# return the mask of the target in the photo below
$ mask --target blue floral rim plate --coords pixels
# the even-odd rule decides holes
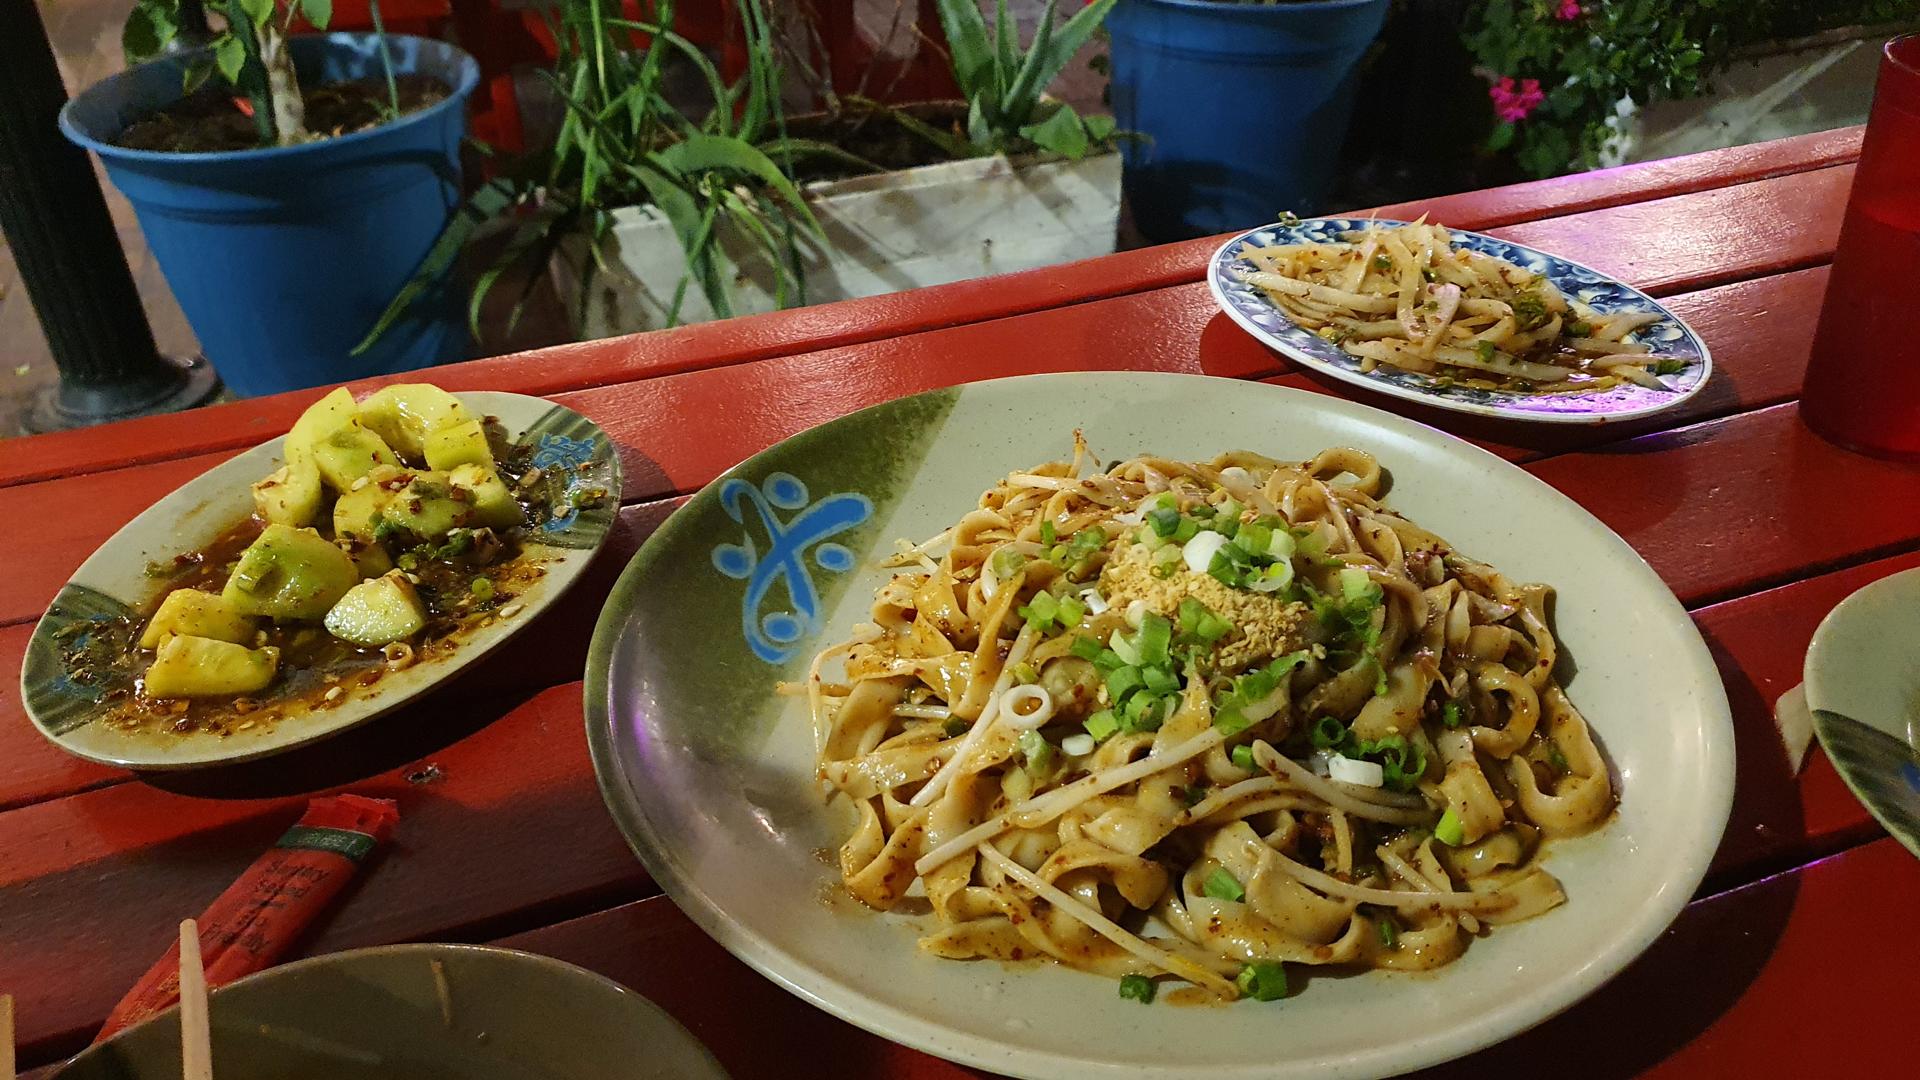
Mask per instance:
[[[1659,377],[1666,390],[1630,384],[1590,393],[1529,393],[1443,384],[1431,376],[1383,365],[1363,372],[1360,359],[1289,319],[1260,289],[1243,279],[1252,267],[1242,259],[1247,249],[1258,246],[1338,242],[1342,233],[1367,227],[1369,218],[1329,217],[1266,225],[1231,239],[1214,254],[1208,266],[1208,284],[1216,301],[1230,318],[1271,348],[1312,369],[1377,392],[1449,410],[1526,422],[1592,424],[1624,421],[1678,406],[1700,392],[1710,377],[1713,365],[1707,345],[1677,316],[1641,291],[1579,263],[1480,233],[1448,230],[1455,245],[1510,262],[1539,275],[1602,314],[1655,311],[1661,318],[1628,335],[1628,340],[1649,343],[1658,353],[1687,362],[1683,371]],[[1396,220],[1372,219],[1373,224],[1388,226],[1406,224]]]

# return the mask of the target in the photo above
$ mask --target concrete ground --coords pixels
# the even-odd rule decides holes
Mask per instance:
[[[1678,113],[1658,128],[1669,143],[1646,157],[1706,148],[1705,143],[1727,145],[1858,122],[1863,117],[1873,78],[1872,50],[1863,49],[1822,70],[1812,85],[1788,84],[1770,70],[1765,77],[1733,78],[1750,99],[1792,95],[1768,122],[1704,112],[1710,106],[1688,104],[1662,107]],[[57,372],[7,246],[0,242],[0,438],[16,434],[23,409],[35,393],[57,382]],[[70,91],[90,84],[124,66],[119,43],[120,28],[133,0],[37,0]],[[192,354],[196,341],[145,244],[128,203],[103,179],[107,200],[158,343],[163,352]],[[569,334],[564,313],[549,289],[535,299],[513,335],[503,333],[507,305],[482,321],[494,329],[484,337],[481,354],[495,354],[567,340]],[[1104,78],[1088,69],[1084,56],[1071,65],[1053,91],[1083,111],[1099,109]],[[915,47],[894,16],[895,8],[914,0],[857,0],[861,26],[876,40],[893,30],[896,49]],[[1011,6],[1029,36],[1042,0],[1012,0]],[[504,297],[519,291],[504,281],[495,293]],[[1417,197],[1419,191],[1395,195],[1395,199]]]

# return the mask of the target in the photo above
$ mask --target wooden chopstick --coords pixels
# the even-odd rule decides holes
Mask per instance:
[[[13,1011],[13,1000],[11,995],[0,994],[0,1080],[15,1080],[16,1069]]]
[[[188,918],[180,924],[180,955],[179,988],[183,1080],[212,1080],[210,1027],[208,1013],[208,995],[196,921]]]

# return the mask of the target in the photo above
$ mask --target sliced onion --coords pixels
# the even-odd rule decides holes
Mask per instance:
[[[1062,741],[1061,748],[1067,755],[1077,757],[1089,755],[1096,749],[1097,743],[1091,734],[1085,732],[1069,736]]]
[[[1182,550],[1182,557],[1189,570],[1196,573],[1206,573],[1210,567],[1214,557],[1229,541],[1223,534],[1209,530],[1199,532],[1185,544]]]
[[[1384,786],[1384,769],[1379,763],[1349,758],[1342,755],[1332,755],[1328,763],[1330,777],[1334,780],[1363,787],[1378,788]]]
[[[1011,687],[1002,695],[1000,714],[1008,726],[1016,730],[1033,730],[1044,726],[1052,717],[1054,710],[1052,699],[1046,690],[1036,684],[1024,684]],[[1032,703],[1030,711],[1022,708],[1028,703]]]
[[[1099,615],[1105,613],[1110,606],[1105,598],[1099,592],[1097,588],[1090,586],[1079,594],[1092,615]]]

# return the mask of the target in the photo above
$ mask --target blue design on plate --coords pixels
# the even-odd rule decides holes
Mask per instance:
[[[866,522],[874,513],[871,499],[857,492],[834,493],[810,505],[807,485],[789,473],[778,472],[767,475],[758,486],[739,477],[727,479],[718,491],[721,504],[734,521],[746,526],[749,505],[766,536],[767,550],[762,556],[749,531],[738,544],[722,543],[712,549],[712,562],[724,576],[749,582],[742,601],[742,634],[755,655],[770,664],[780,664],[792,657],[800,640],[820,628],[819,595],[805,561],[811,547],[815,564],[832,573],[847,573],[856,563],[854,552],[842,545],[823,541]],[[785,584],[789,609],[760,613],[768,595],[777,583]],[[799,511],[784,522],[776,510]]]
[[[1901,768],[1901,776],[1906,782],[1910,790],[1920,795],[1920,768],[1911,763],[1904,763]]]
[[[1710,370],[1707,348],[1689,327],[1646,294],[1592,269],[1554,255],[1478,233],[1448,230],[1456,246],[1508,261],[1549,279],[1562,293],[1582,301],[1602,315],[1650,311],[1662,316],[1627,337],[1648,344],[1658,353],[1688,362],[1685,370],[1660,378],[1669,391],[1628,384],[1597,393],[1540,394],[1439,385],[1432,376],[1382,365],[1363,373],[1359,358],[1293,322],[1261,290],[1243,279],[1252,266],[1243,260],[1244,251],[1257,246],[1341,242],[1341,234],[1367,227],[1367,218],[1315,218],[1263,227],[1230,241],[1216,255],[1208,271],[1217,295],[1236,319],[1266,338],[1268,344],[1307,364],[1343,373],[1394,395],[1457,403],[1475,411],[1489,411],[1538,418],[1603,420],[1651,411],[1688,396],[1704,382]],[[1375,224],[1391,227],[1405,223],[1381,218]]]
[[[538,439],[532,459],[533,465],[545,469],[557,467],[577,468],[585,465],[593,459],[595,452],[595,442],[591,439],[576,439],[553,433],[542,433]]]

